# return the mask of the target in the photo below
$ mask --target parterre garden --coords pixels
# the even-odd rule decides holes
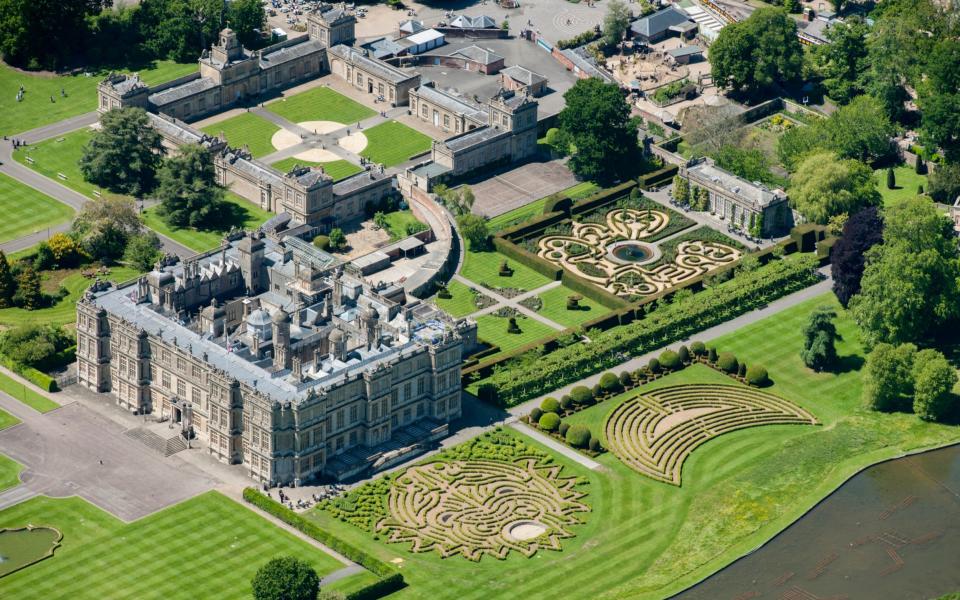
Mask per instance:
[[[343,567],[340,562],[292,534],[280,529],[259,515],[216,492],[209,492],[128,524],[121,521],[78,497],[57,499],[45,497],[32,498],[0,512],[0,528],[30,525],[55,527],[63,533],[61,544],[53,556],[2,578],[0,585],[4,596],[12,598],[54,597],[87,598],[241,598],[251,596],[250,580],[259,566],[275,556],[292,554],[308,562],[322,576]]]
[[[815,373],[804,366],[800,354],[803,325],[818,306],[826,303],[838,308],[832,296],[821,296],[712,341],[748,365],[762,363],[768,368],[772,384],[758,390],[732,381],[730,376],[698,363],[566,417],[565,422],[588,425],[608,445],[603,426],[613,412],[639,395],[666,399],[672,389],[693,385],[704,391],[735,387],[745,403],[728,414],[763,413],[758,404],[782,400],[777,409],[815,417],[822,427],[775,424],[734,430],[702,442],[682,463],[682,487],[636,473],[611,451],[594,458],[603,468],[592,471],[509,430],[501,432],[552,456],[555,464],[564,465],[563,476],[577,476],[584,481],[590,513],[579,513],[584,523],[570,527],[572,538],[561,539],[561,552],[536,552],[536,567],[519,552],[509,552],[503,560],[473,562],[454,557],[444,559],[435,544],[430,552],[412,552],[413,537],[391,544],[391,531],[375,527],[389,516],[391,488],[404,478],[402,473],[352,492],[335,511],[317,509],[306,514],[324,529],[360,547],[377,558],[398,565],[408,584],[396,597],[471,600],[501,595],[529,598],[553,597],[558,572],[567,574],[564,595],[573,598],[664,598],[719,568],[771,537],[862,466],[914,449],[943,444],[956,439],[956,427],[922,422],[908,414],[880,414],[860,408],[862,350],[857,329],[848,312],[838,309],[839,351],[842,367],[834,372]],[[410,517],[431,512],[430,493],[439,502],[444,486],[419,484],[420,475],[409,482],[425,500],[411,503]],[[460,445],[422,463],[465,460]],[[559,384],[540,385],[541,394]]]

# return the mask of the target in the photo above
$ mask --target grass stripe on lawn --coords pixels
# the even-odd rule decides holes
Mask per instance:
[[[352,163],[346,160],[339,160],[327,162],[315,162],[307,161],[294,157],[290,157],[270,164],[272,167],[284,173],[289,172],[295,165],[312,166],[317,166],[322,167],[327,174],[336,182],[356,174],[362,172],[363,168]]]
[[[389,167],[408,161],[413,156],[430,150],[432,143],[432,138],[396,121],[391,120],[362,131],[367,139],[367,145],[360,154],[376,163]]]
[[[236,148],[247,146],[254,157],[260,157],[276,151],[271,141],[272,137],[281,128],[273,123],[253,113],[247,112],[212,124],[202,128],[205,133],[216,136],[224,134],[230,146]]]
[[[310,121],[331,121],[349,125],[376,115],[375,111],[327,87],[317,87],[307,91],[266,104],[266,108],[272,112],[294,123]]]
[[[0,213],[4,214],[0,227],[0,242],[12,240],[68,221],[74,216],[74,209],[4,174],[0,174]]]

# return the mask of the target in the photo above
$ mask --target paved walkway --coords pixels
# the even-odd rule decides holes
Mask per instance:
[[[821,272],[827,271],[827,278],[819,283],[779,299],[760,309],[755,310],[715,326],[694,334],[692,338],[707,342],[757,322],[789,308],[830,291],[832,287],[832,280],[829,276],[829,267],[825,267]],[[509,413],[516,417],[527,414],[545,398],[549,396],[558,398],[569,393],[573,387],[583,385],[591,388],[598,383],[603,373],[609,371],[616,373],[623,371],[632,371],[646,366],[650,359],[656,357],[666,349],[676,350],[680,345],[691,342],[691,337],[684,339],[633,358],[596,374],[547,393],[509,409]]]
[[[549,437],[519,421],[514,421],[509,424],[509,427],[522,434],[532,438],[541,444],[591,470],[597,470],[603,467],[602,465],[583,454]]]
[[[93,200],[51,179],[46,177],[14,160],[13,155],[12,141],[0,141],[0,172],[5,174],[74,209],[79,212],[86,203]],[[97,112],[91,112],[13,136],[30,144],[59,136],[89,126],[98,120]],[[0,249],[6,252],[11,252],[26,249],[60,231],[64,231],[70,227],[68,223],[0,244]],[[197,252],[171,239],[158,233],[164,250],[184,257],[193,256]]]

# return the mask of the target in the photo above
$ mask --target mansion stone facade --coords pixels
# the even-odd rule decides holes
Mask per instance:
[[[476,324],[466,320],[455,321],[435,308],[417,303],[405,305],[401,287],[369,284],[329,255],[292,236],[277,240],[256,232],[233,240],[226,247],[179,262],[165,260],[149,273],[126,285],[95,284],[77,305],[77,357],[80,384],[96,392],[111,394],[119,406],[136,414],[151,414],[175,424],[184,436],[201,439],[211,455],[226,463],[242,464],[252,478],[264,483],[297,485],[320,479],[339,479],[384,468],[446,434],[449,422],[460,415],[460,358],[476,341]]]

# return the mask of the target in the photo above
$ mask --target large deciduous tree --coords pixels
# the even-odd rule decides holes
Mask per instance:
[[[604,17],[603,26],[603,32],[604,42],[609,46],[615,46],[623,40],[625,34],[628,29],[633,16],[629,7],[621,0],[611,0],[607,6],[607,11]]]
[[[746,20],[724,27],[710,49],[709,58],[714,79],[719,84],[750,95],[757,95],[768,91],[778,85],[794,81],[800,76],[803,63],[803,53],[797,34],[796,22],[781,8],[762,8],[755,11]]]
[[[637,128],[630,118],[630,110],[618,85],[605,83],[596,78],[581,79],[563,95],[567,106],[559,114],[560,128],[569,136],[577,150],[570,160],[570,167],[581,179],[606,184],[629,177],[637,171],[642,161],[637,139]]]
[[[960,196],[960,163],[949,163],[940,166],[931,172],[928,179],[927,193],[936,201],[946,204],[953,204]]]
[[[872,170],[864,164],[850,160],[839,160],[836,155],[830,152],[819,152],[808,156],[800,165],[793,177],[789,197],[794,207],[810,221],[821,224],[826,224],[832,216],[844,213],[850,214],[868,206],[878,205],[881,199]]]
[[[6,62],[20,67],[32,69],[57,69],[65,67],[82,55],[86,30],[85,17],[98,13],[107,2],[100,0],[0,0],[0,54]],[[45,100],[38,98],[34,101]]]
[[[312,567],[307,562],[292,556],[281,556],[271,560],[258,569],[252,581],[253,597],[257,600],[316,600],[318,595],[320,578]]]
[[[823,79],[823,85],[831,98],[843,105],[862,92],[863,78],[867,65],[868,55],[866,41],[869,28],[862,18],[854,15],[842,22],[838,21],[831,24],[826,33],[826,37],[830,43],[816,46],[813,52],[815,65]]]
[[[885,343],[878,343],[867,357],[864,373],[863,398],[865,406],[870,409],[885,412],[908,410],[913,392],[913,369],[916,347],[912,344],[903,344],[896,346]]]
[[[102,115],[100,120],[101,128],[93,134],[88,144],[84,147],[79,163],[80,170],[85,180],[117,193],[137,196],[151,190],[155,182],[156,172],[162,161],[163,149],[161,136],[151,125],[144,109],[130,107],[112,110]]]
[[[489,241],[489,231],[486,218],[469,213],[458,217],[457,222],[462,234],[467,241],[471,251],[483,251],[488,245]]]
[[[870,206],[853,214],[844,225],[841,237],[834,246],[831,255],[831,264],[834,292],[841,304],[846,308],[851,298],[860,292],[861,280],[865,266],[865,254],[872,247],[882,241],[883,224],[878,207]]]
[[[197,59],[202,51],[208,48],[217,38],[218,33],[224,24],[224,4],[219,0],[142,0],[138,14],[141,31],[148,47],[154,55],[173,59],[182,62],[189,62]]]
[[[229,5],[227,16],[227,20],[230,26],[236,33],[238,38],[245,47],[255,48],[261,45],[258,32],[263,30],[267,23],[263,3],[259,0],[232,0]]]
[[[114,260],[123,255],[127,243],[131,236],[140,232],[143,227],[132,199],[115,197],[96,200],[86,203],[72,225],[73,234],[80,243],[87,254],[98,260]]]
[[[947,360],[942,353],[932,349],[927,349],[917,353],[914,360],[913,371],[913,385],[914,389],[913,410],[921,419],[929,421],[940,421],[954,413],[957,397],[951,392],[958,380],[957,371]]]
[[[837,353],[835,347],[837,335],[836,325],[832,322],[837,316],[835,311],[828,306],[820,306],[810,316],[803,330],[804,345],[801,351],[801,357],[807,367],[819,372],[832,368],[837,362]]]
[[[954,326],[960,314],[960,256],[950,220],[941,214],[935,206],[923,198],[913,198],[893,205],[884,210],[884,224],[883,243],[872,248],[866,253],[866,265],[861,282],[861,290],[850,302],[853,315],[860,326],[862,339],[867,346],[882,342],[894,343],[915,342],[930,340]]]
[[[161,204],[161,213],[170,225],[178,227],[195,227],[200,228],[212,226],[223,215],[225,208],[224,189],[217,184],[212,158],[208,149],[196,144],[188,144],[180,147],[180,153],[167,159],[159,173],[156,195]]]

